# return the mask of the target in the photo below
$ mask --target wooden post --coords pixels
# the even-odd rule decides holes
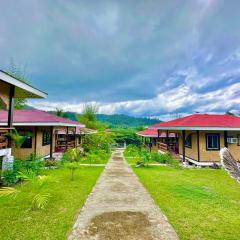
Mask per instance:
[[[183,156],[183,162],[185,162],[185,130],[182,130],[182,143],[183,147],[182,145],[183,154],[182,152]]]
[[[66,141],[66,151],[68,148],[68,144],[69,132],[69,128],[67,126],[67,130]]]
[[[166,138],[167,148],[167,152],[169,149],[169,131],[167,129],[166,134]]]
[[[224,131],[224,145],[227,149],[228,148],[227,135],[228,135],[227,131]],[[220,139],[220,138],[219,137],[219,139]],[[220,146],[220,143],[219,144]]]
[[[197,145],[198,157],[198,161],[200,161],[200,148],[199,135],[199,130],[196,131],[197,135]]]
[[[10,87],[9,98],[8,115],[8,128],[12,128],[13,126],[13,116],[14,104],[14,100],[15,86],[11,85]]]
[[[74,147],[75,149],[77,144],[76,143],[77,140],[76,135],[76,128],[75,126],[74,139]]]
[[[36,156],[37,154],[37,136],[38,128],[37,125],[35,128],[35,132],[34,137],[35,135],[35,139],[34,150]]]
[[[51,126],[50,129],[50,139],[51,137],[50,146],[50,158],[53,158],[53,126]]]
[[[14,102],[15,87],[16,86],[12,85],[10,87],[9,95],[9,99],[8,114],[8,120],[7,127],[10,128],[12,128],[13,126],[13,118]],[[11,148],[11,140],[9,137],[8,142],[8,148]],[[10,129],[10,133],[12,130]]]

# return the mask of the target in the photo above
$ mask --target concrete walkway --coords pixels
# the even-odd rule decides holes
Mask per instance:
[[[174,230],[159,209],[154,203],[152,199],[131,169],[125,161],[122,154],[122,150],[116,150],[113,153],[111,158],[106,166],[104,171],[98,181],[92,192],[89,196],[77,219],[72,231],[67,239],[71,240],[75,239],[88,240],[161,240],[169,239],[174,240],[178,238]]]

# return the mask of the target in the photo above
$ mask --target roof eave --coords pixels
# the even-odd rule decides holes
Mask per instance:
[[[150,129],[167,130],[205,130],[212,131],[210,130],[218,131],[216,130],[221,131],[240,131],[240,127],[166,127],[156,126],[152,126],[148,128]]]
[[[13,126],[60,126],[73,127],[77,127],[81,126],[77,124],[72,124],[57,122],[17,122],[13,123]],[[0,123],[0,126],[7,126],[7,123]]]
[[[22,93],[23,95],[17,95],[14,97],[23,98],[25,97],[30,98],[46,98],[48,94],[38,89],[33,87],[28,84],[21,81],[13,77],[7,73],[1,70],[0,71],[0,80],[1,80],[9,84],[13,85],[18,88],[17,89],[16,92],[18,92],[22,90],[26,91],[28,94],[25,93],[26,96],[24,96],[24,92]]]

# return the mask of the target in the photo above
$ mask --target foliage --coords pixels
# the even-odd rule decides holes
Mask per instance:
[[[193,239],[218,240],[222,239],[227,240],[240,239],[239,225],[240,215],[239,201],[240,197],[240,185],[230,178],[223,170],[203,169],[186,169],[180,170],[167,166],[152,166],[148,168],[132,168],[135,172],[156,203],[166,216],[176,231],[180,239],[186,240]]]
[[[110,157],[111,152],[110,154],[110,152],[106,152],[105,150],[98,149],[95,149],[91,150],[92,151],[86,153],[85,157],[82,159],[81,163],[90,164],[88,163],[93,164],[105,164],[108,160]]]
[[[140,149],[134,145],[133,144],[129,144],[129,146],[128,144],[124,152],[124,156],[127,157],[139,157],[139,153]]]
[[[151,152],[142,147],[141,148],[134,145],[128,145],[125,150],[124,153],[124,155],[127,159],[129,163],[136,163],[141,166],[148,165],[148,163],[156,162],[158,163],[167,164],[175,168],[181,168],[179,161],[175,160],[171,155],[166,153],[164,154],[157,151],[153,151]]]
[[[66,239],[67,233],[72,227],[74,217],[82,207],[103,169],[103,167],[82,167],[77,171],[75,173],[75,181],[71,181],[69,178],[69,170],[65,168],[60,168],[52,170],[44,170],[44,173],[52,180],[46,185],[45,185],[43,190],[51,194],[46,210],[29,211],[29,207],[32,203],[32,199],[28,197],[32,190],[32,186],[28,183],[16,186],[16,190],[21,189],[21,194],[18,194],[14,201],[10,201],[8,197],[4,197],[0,198],[0,225],[1,223],[0,239],[8,240],[17,239],[25,240],[34,239],[46,239],[51,240],[62,239]]]
[[[26,158],[23,160],[14,160],[13,169],[14,170],[6,170],[2,172],[2,185],[7,186],[11,186],[15,184],[19,181],[19,172],[33,172],[37,175],[40,174],[43,168],[43,161],[41,161],[41,158],[35,155],[30,155],[30,156]]]
[[[2,181],[2,185],[7,186],[11,186],[17,183],[18,179],[17,178],[16,172],[15,172],[12,170],[6,170],[2,172],[2,176],[1,176],[2,178],[1,183]]]
[[[0,189],[0,197],[8,197],[10,196],[14,198],[15,197],[16,197],[19,192],[16,188],[10,187],[3,187],[1,188]]]
[[[137,135],[136,134],[136,130],[132,128],[127,128],[121,127],[123,128],[117,127],[119,128],[113,128],[110,130],[113,134],[113,137],[116,142],[125,142],[127,144],[134,144],[140,146],[141,140],[139,136]]]
[[[96,116],[96,112],[97,114],[98,109],[97,105],[91,104],[86,104],[83,110],[83,112],[82,114],[77,116],[78,121],[84,124],[85,124],[86,127],[92,129],[100,129],[102,128],[101,124],[97,121]]]
[[[142,148],[140,152],[140,158],[142,163],[143,160],[143,165],[148,167],[149,162],[151,157],[149,151],[145,150],[147,149]]]
[[[159,119],[153,119],[141,117],[135,117],[129,116],[122,114],[115,114],[111,115],[101,114],[96,114],[96,117],[98,121],[108,124],[110,128],[121,127],[130,127],[132,128],[142,126],[148,126],[157,123],[161,122],[160,121]]]
[[[110,144],[114,142],[113,137],[111,133],[106,131],[98,131],[97,133],[93,134],[86,135],[83,140],[83,142],[82,147],[83,147],[85,152],[88,152],[94,149],[100,149],[105,151],[106,152],[110,152]]]
[[[55,167],[59,164],[58,163],[57,160],[49,158],[50,159],[45,159],[44,162],[44,167],[48,168]]]
[[[11,59],[9,67],[7,71],[7,73],[14,77],[15,78],[25,83],[28,81],[28,77],[26,71],[26,66],[17,65],[14,61],[15,60]],[[14,109],[21,109],[25,108],[27,103],[27,99],[25,98],[14,98]]]
[[[31,171],[27,171],[25,172],[19,172],[18,177],[18,179],[20,179],[26,182],[31,186],[32,191],[28,193],[28,197],[33,200],[32,201],[31,208],[34,209],[45,209],[47,204],[50,197],[50,194],[46,192],[42,191],[43,187],[47,184],[48,180],[47,176],[37,176],[35,172]],[[12,196],[16,196],[16,194],[22,193],[21,189],[17,190],[13,188],[1,188],[0,195],[1,196],[7,197]]]
[[[75,180],[74,179],[74,174],[76,170],[80,167],[79,163],[73,161],[69,162],[68,162],[63,165],[70,170],[71,174],[71,181]]]
[[[20,149],[22,145],[25,141],[27,138],[32,136],[33,135],[29,132],[24,136],[20,135],[16,129],[13,129],[12,132],[6,133],[5,136],[6,136],[13,140],[17,149]]]

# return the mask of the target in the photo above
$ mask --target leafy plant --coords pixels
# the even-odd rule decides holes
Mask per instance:
[[[6,136],[13,140],[17,149],[20,149],[22,145],[28,137],[30,137],[33,135],[29,132],[30,133],[26,133],[28,134],[24,136],[20,135],[16,129],[13,129],[12,132],[6,133],[5,136]]]
[[[18,179],[15,172],[12,170],[6,170],[2,172],[2,182],[4,186],[10,186],[15,184],[18,180]]]
[[[74,175],[75,171],[79,168],[79,164],[76,162],[66,162],[64,166],[70,170],[71,174],[71,181],[75,180],[74,179]]]
[[[56,167],[58,165],[56,160],[54,159],[48,159],[44,160],[44,166],[47,168]]]
[[[37,176],[35,172],[31,171],[25,172],[19,172],[18,177],[20,179],[26,182],[31,186],[32,191],[28,193],[28,198],[33,199],[31,208],[34,209],[45,209],[49,200],[51,194],[44,192],[44,186],[47,185],[48,181],[49,180],[47,176]],[[12,196],[16,197],[17,194],[21,193],[21,189],[17,190],[16,188],[4,187],[0,189],[0,195],[1,197]]]

